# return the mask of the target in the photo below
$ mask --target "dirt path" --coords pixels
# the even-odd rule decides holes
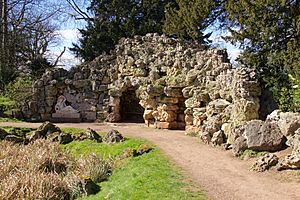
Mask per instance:
[[[102,131],[106,131],[112,128],[116,129],[126,136],[131,137],[138,137],[146,139],[154,143],[166,153],[179,167],[183,169],[184,173],[205,190],[209,198],[220,200],[288,200],[292,199],[295,200],[300,199],[300,183],[295,182],[279,181],[267,173],[257,173],[249,171],[249,162],[245,162],[232,157],[230,153],[202,144],[195,138],[184,136],[184,131],[176,131],[160,130],[144,127],[143,125],[131,124],[95,124],[82,123],[80,124],[58,124],[59,127],[75,127],[85,129],[88,127]],[[40,124],[22,123],[0,123],[0,126],[15,126],[36,127]]]

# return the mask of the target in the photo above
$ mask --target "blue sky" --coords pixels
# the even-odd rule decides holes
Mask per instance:
[[[56,31],[61,35],[61,39],[58,46],[50,48],[51,55],[49,56],[58,56],[65,46],[67,49],[62,58],[60,63],[59,64],[63,66],[67,69],[80,63],[80,60],[76,58],[75,57],[69,50],[68,48],[72,47],[72,43],[77,43],[80,36],[78,29],[79,28],[84,28],[85,24],[83,21],[76,21],[72,19],[69,19],[68,21],[62,24],[60,30]],[[225,42],[221,37],[222,36],[228,35],[228,32],[220,31],[213,27],[207,30],[206,33],[210,32],[214,32],[213,33],[210,38],[213,42],[213,46],[224,49],[225,48],[227,49],[229,57],[232,63],[234,63],[234,61],[237,57],[240,54],[241,50],[234,46],[230,44]]]
[[[79,37],[80,35],[75,25],[74,28],[62,29],[57,32],[62,36],[61,42],[59,46],[52,49],[54,55],[57,55],[63,50],[64,46],[68,48],[72,47],[72,43],[77,43]],[[225,42],[221,37],[220,33],[214,32],[211,37],[210,39],[213,41],[213,45],[223,49],[224,48],[226,48],[228,52],[230,60],[233,62],[237,57],[240,54],[241,50],[230,44]],[[80,63],[80,60],[78,59],[67,49],[61,60],[61,65],[65,65],[65,68],[70,68],[70,67]]]

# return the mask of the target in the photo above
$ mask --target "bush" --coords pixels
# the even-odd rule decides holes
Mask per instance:
[[[11,114],[12,110],[15,109],[16,105],[15,107],[15,102],[13,100],[6,96],[0,96],[0,115],[3,114],[1,115],[6,114]]]
[[[292,103],[289,109],[290,111],[299,112],[300,112],[300,79],[293,78],[290,74],[290,80],[292,84],[292,89],[290,90],[290,94],[292,101]]]
[[[9,84],[8,85],[5,90],[5,96],[9,98],[15,102],[16,107],[21,108],[24,103],[25,103],[32,99],[32,79],[30,78],[20,78]]]

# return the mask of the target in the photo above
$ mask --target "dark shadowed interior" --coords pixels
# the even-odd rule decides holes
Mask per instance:
[[[121,121],[123,122],[140,123],[144,123],[143,115],[144,111],[144,109],[139,103],[139,99],[136,97],[135,90],[132,89],[131,91],[130,89],[125,92],[124,91],[121,98],[120,107]]]

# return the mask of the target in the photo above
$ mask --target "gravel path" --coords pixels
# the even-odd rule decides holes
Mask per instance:
[[[300,200],[300,184],[295,181],[280,181],[272,176],[268,173],[258,173],[249,171],[249,162],[242,161],[236,158],[232,157],[230,153],[202,144],[195,138],[185,136],[183,131],[175,131],[152,129],[139,124],[109,124],[85,123],[75,124],[68,123],[64,124],[58,124],[59,127],[73,127],[85,129],[89,127],[96,130],[102,131],[106,131],[113,128],[118,130],[127,137],[137,137],[146,139],[152,142],[161,149],[183,170],[184,174],[200,186],[206,193],[210,199],[223,200]],[[35,123],[6,123],[0,123],[0,126],[38,127],[41,124]]]

